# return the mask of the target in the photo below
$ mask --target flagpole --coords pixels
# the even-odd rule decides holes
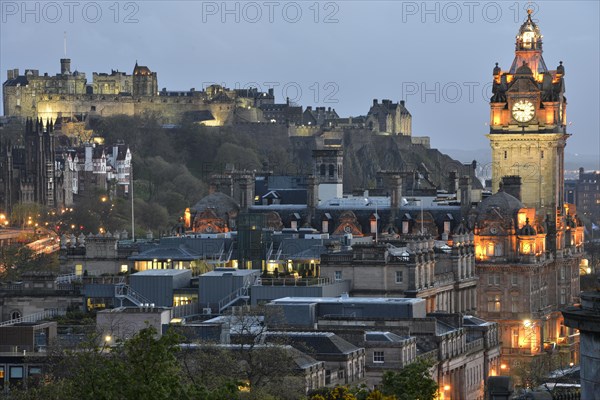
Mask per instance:
[[[132,236],[132,240],[135,241],[135,232],[134,211],[134,202],[133,173],[133,159],[131,159],[130,164],[130,186],[131,208],[131,222]]]

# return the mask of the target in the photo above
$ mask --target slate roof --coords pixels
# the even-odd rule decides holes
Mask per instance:
[[[440,335],[451,332],[456,330],[457,329],[437,319],[436,320],[436,335]]]
[[[26,76],[21,75],[17,77],[16,78],[5,81],[4,84],[6,86],[25,86],[29,84],[28,80]]]
[[[344,355],[351,354],[361,349],[331,332],[267,332],[265,336],[265,341],[274,341],[278,338],[282,338],[292,346],[302,351],[314,351],[315,354],[340,355]]]
[[[509,194],[504,191],[499,191],[493,195],[488,197],[479,204],[477,208],[478,211],[484,211],[484,212],[493,207],[497,207],[505,211],[509,212],[516,211],[520,209],[525,207],[522,202],[515,197]]]
[[[184,244],[177,247],[160,247],[153,248],[136,255],[130,256],[128,260],[136,261],[159,260],[163,261],[167,260],[182,261],[192,261],[203,257],[202,255],[188,248]]]
[[[488,325],[491,323],[489,322],[473,316],[467,315],[466,314],[463,318],[463,325],[468,326],[475,326]]]
[[[301,369],[306,369],[323,363],[315,359],[291,346],[285,346],[286,350],[290,353],[296,365]]]
[[[209,208],[214,209],[218,217],[227,220],[227,216],[226,214],[232,211],[239,212],[240,206],[229,196],[223,193],[219,192],[215,192],[206,196],[196,203],[191,209],[196,211],[199,213]]]
[[[402,342],[408,339],[410,337],[402,337],[398,335],[391,332],[371,331],[365,331],[365,341],[390,342]]]

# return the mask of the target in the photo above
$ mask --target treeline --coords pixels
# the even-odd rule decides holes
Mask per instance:
[[[221,173],[230,168],[253,170],[260,170],[265,167],[294,165],[290,150],[291,146],[284,127],[276,126],[263,128],[259,131],[252,125],[237,127],[206,127],[184,121],[181,125],[171,129],[164,129],[153,115],[141,117],[116,116],[99,120],[92,126],[98,136],[103,137],[107,146],[121,141],[129,146],[133,155],[133,164],[135,211],[138,232],[152,230],[156,232],[170,229],[176,224],[186,208],[192,206],[208,193],[209,177],[215,173]],[[130,204],[117,200],[111,229],[129,229]]]
[[[76,349],[68,350],[53,348],[37,362],[46,364],[44,376],[10,388],[9,395],[12,400],[77,400],[84,399],[107,400],[147,399],[158,400],[193,400],[376,400],[434,400],[438,386],[429,374],[430,364],[422,363],[413,364],[398,372],[386,371],[380,390],[369,390],[366,386],[350,387],[321,388],[306,394],[305,389],[306,379],[294,361],[294,353],[284,346],[260,346],[249,343],[236,349],[211,345],[181,345],[181,338],[173,329],[158,338],[155,328],[149,327],[140,331],[131,339],[108,346],[113,339],[109,337],[92,337]]]

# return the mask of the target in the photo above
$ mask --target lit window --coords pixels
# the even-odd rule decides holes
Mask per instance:
[[[514,348],[518,348],[519,346],[519,329],[517,328],[512,328],[511,335],[511,347]]]
[[[121,273],[127,273],[128,271],[128,266],[127,264],[123,264],[120,269]]]
[[[374,351],[373,356],[373,362],[376,363],[384,363],[385,361],[384,352],[382,351]]]
[[[489,312],[500,312],[501,310],[501,306],[500,295],[497,295],[492,297],[488,297],[487,310]]]

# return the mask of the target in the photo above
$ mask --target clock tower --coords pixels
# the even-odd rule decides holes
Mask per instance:
[[[522,24],[516,37],[515,58],[509,70],[504,72],[497,64],[493,71],[493,95],[490,102],[490,131],[488,136],[492,150],[492,183],[494,192],[498,191],[503,176],[520,176],[522,181],[521,200],[526,207],[535,208],[540,217],[550,216],[548,223],[556,222],[563,212],[564,150],[568,136],[566,129],[566,104],[564,80],[565,70],[561,61],[556,70],[548,70],[542,56],[542,36],[539,28],[532,18],[532,11],[528,10],[527,20]]]

